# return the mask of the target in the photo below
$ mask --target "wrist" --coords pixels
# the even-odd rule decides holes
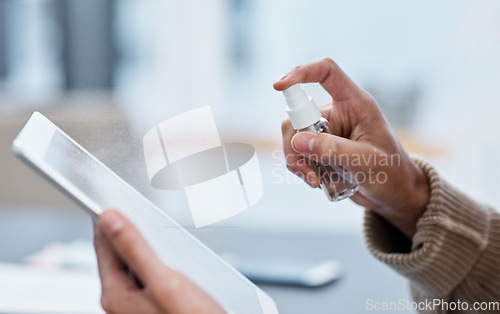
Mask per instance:
[[[415,161],[412,161],[416,169],[416,172],[414,184],[414,198],[410,208],[412,209],[412,211],[418,214],[418,219],[422,215],[426,208],[430,198],[430,189],[428,177]]]
[[[399,185],[399,196],[384,205],[371,207],[370,209],[377,213],[402,232],[407,237],[411,239],[416,232],[416,226],[419,219],[425,211],[430,197],[430,189],[428,179],[426,175],[416,162],[408,158],[407,166],[408,164],[408,170],[401,172],[406,174],[398,174],[407,179],[405,184]]]
[[[411,160],[411,166],[413,175],[409,176],[411,179],[407,192],[407,201],[399,208],[397,210],[405,226],[403,232],[411,239],[416,232],[416,226],[418,221],[425,211],[430,197],[430,189],[428,179],[424,172],[415,161]]]

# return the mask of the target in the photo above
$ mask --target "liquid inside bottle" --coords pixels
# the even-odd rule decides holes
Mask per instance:
[[[339,201],[352,196],[358,191],[359,186],[354,176],[343,167],[336,165],[328,164],[324,164],[316,161],[310,160],[311,164],[315,170],[320,182],[320,186],[330,201]],[[308,131],[326,133],[330,133],[329,130],[328,122],[325,118],[321,117],[316,123],[306,128],[301,129],[298,131]]]

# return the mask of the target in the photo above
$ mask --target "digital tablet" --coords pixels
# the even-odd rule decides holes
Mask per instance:
[[[208,293],[229,313],[278,313],[275,303],[269,296],[188,232],[181,226],[66,134],[42,114],[35,111],[13,143],[13,152],[20,158],[83,207],[91,215],[95,216],[107,208],[117,209],[135,224],[152,248],[165,263],[181,272]]]

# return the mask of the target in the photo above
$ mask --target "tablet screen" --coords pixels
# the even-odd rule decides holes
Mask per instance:
[[[172,219],[72,139],[40,113],[35,112],[14,142],[13,150],[19,157],[40,172],[53,183],[68,194],[92,214],[97,214],[107,208],[114,208],[120,211],[134,223],[157,254],[165,263],[181,272],[206,291],[229,312],[238,313],[277,313],[276,307],[271,298],[189,233]]]

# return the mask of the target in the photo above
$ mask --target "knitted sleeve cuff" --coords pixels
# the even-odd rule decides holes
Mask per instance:
[[[365,239],[368,247],[374,256],[391,267],[410,280],[415,288],[434,296],[438,297],[447,295],[461,282],[470,271],[487,245],[491,213],[490,209],[475,202],[443,181],[432,167],[423,161],[414,160],[427,176],[431,190],[429,202],[424,213],[417,223],[417,231],[411,241],[404,245],[405,239],[403,235],[381,217],[370,210],[366,210],[364,226]]]

